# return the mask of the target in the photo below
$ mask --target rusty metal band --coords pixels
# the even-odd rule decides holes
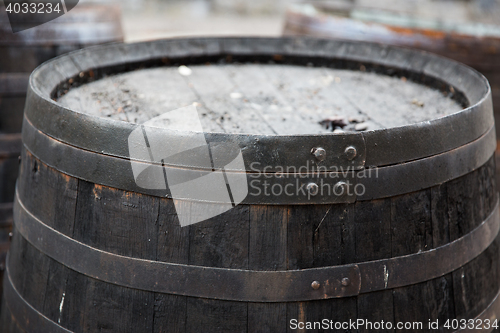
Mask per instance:
[[[7,273],[4,279],[4,292],[7,305],[17,325],[27,332],[32,333],[73,333],[52,321],[30,305],[19,293],[12,282],[7,265]],[[494,328],[492,327],[486,328],[485,322],[488,318],[492,323],[500,317],[500,290],[493,300],[481,314],[474,318],[474,322],[481,320],[483,324],[480,329],[463,329],[456,331],[460,333],[477,332],[491,332]]]
[[[425,158],[451,150],[471,142],[484,135],[493,123],[491,90],[484,76],[472,69],[456,62],[437,56],[422,52],[378,44],[335,40],[322,40],[297,37],[293,38],[229,38],[177,39],[131,44],[120,44],[97,47],[75,52],[50,61],[37,69],[31,76],[26,111],[26,116],[36,128],[51,137],[78,148],[121,158],[129,158],[127,139],[137,125],[85,114],[65,108],[52,99],[53,92],[61,85],[90,71],[101,72],[139,67],[143,64],[161,64],[161,59],[177,60],[187,64],[230,57],[266,62],[278,54],[286,61],[317,64],[332,67],[350,64],[366,64],[368,69],[372,63],[374,68],[388,68],[394,72],[410,73],[425,80],[433,80],[464,94],[471,107],[445,117],[402,127],[356,133],[317,135],[277,136],[206,133],[207,143],[231,142],[240,146],[245,161],[261,161],[264,166],[302,166],[308,161],[316,162],[311,155],[311,149],[318,146],[325,148],[327,152],[323,165],[359,169],[369,166],[385,166]],[[352,160],[347,159],[344,149],[351,145],[357,149],[358,155]],[[165,136],[175,140],[173,133],[166,131]]]
[[[345,203],[382,198],[413,192],[434,186],[462,176],[484,165],[493,156],[496,146],[495,129],[492,125],[485,135],[474,141],[456,149],[431,157],[397,165],[355,172],[334,172],[286,174],[279,176],[274,174],[254,173],[246,173],[249,192],[241,204],[320,204]],[[134,178],[130,160],[96,153],[71,146],[50,137],[35,128],[26,118],[23,127],[23,142],[28,151],[45,164],[65,174],[94,183],[119,189],[162,197],[171,197],[168,187],[175,184],[165,184],[165,190],[153,190],[139,187]],[[175,169],[180,183],[182,179],[193,179],[207,174],[212,171],[189,169]],[[316,195],[311,195],[305,189],[310,182],[318,185],[319,191]],[[336,184],[347,183],[348,189],[343,192],[336,190]],[[163,166],[150,163],[150,168],[163,168]],[[281,189],[280,193],[271,191],[273,187]],[[175,198],[179,200],[192,200],[189,198]]]
[[[500,229],[498,203],[490,216],[479,226],[467,235],[441,247],[412,255],[355,264],[289,271],[261,271],[207,267],[168,263],[121,256],[91,247],[67,236],[48,226],[31,214],[16,195],[14,213],[16,230],[30,243],[41,252],[74,271],[95,279],[124,287],[154,292],[215,299],[250,302],[293,302],[355,296],[359,294],[405,286],[427,281],[444,275],[461,267],[482,253],[495,239]],[[316,289],[311,286],[315,280],[320,284]]]
[[[33,333],[72,333],[72,332],[64,328],[51,320],[41,313],[31,305],[23,298],[15,287],[11,279],[9,272],[9,256],[7,256],[6,274],[5,275],[3,285],[3,291],[7,306],[11,313],[17,325],[26,332]]]

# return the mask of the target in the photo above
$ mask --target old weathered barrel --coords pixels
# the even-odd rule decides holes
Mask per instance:
[[[366,320],[360,331],[372,331],[384,324],[382,331],[392,331],[400,323],[429,332],[431,323],[455,332],[468,319],[490,331],[499,313],[498,201],[496,192],[494,154],[496,143],[490,88],[484,76],[465,65],[427,53],[370,43],[294,38],[167,39],[139,44],[109,45],[78,51],[46,63],[31,75],[23,128],[23,151],[15,204],[13,240],[8,256],[0,325],[4,332],[90,332],[104,330],[111,332],[278,332],[311,329],[349,330],[345,323]]]
[[[0,280],[4,281],[3,280],[3,276],[5,268],[5,261],[10,241],[10,237],[12,229],[13,218],[12,213],[12,206],[11,202],[6,204],[0,204],[0,212],[1,216],[0,221]]]
[[[2,3],[0,8],[0,146],[8,151],[0,150],[0,203],[12,203],[14,195],[14,187],[18,172],[18,158],[20,154],[21,146],[20,136],[28,79],[31,72],[42,63],[61,54],[88,46],[104,43],[123,40],[119,7],[112,5],[81,4],[66,14],[55,20],[33,28],[13,34],[5,9]],[[13,213],[6,211],[5,217],[0,211],[0,221]]]

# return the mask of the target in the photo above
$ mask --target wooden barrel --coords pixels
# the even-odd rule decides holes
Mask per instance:
[[[119,7],[112,5],[83,5],[78,6],[66,14],[51,22],[14,34],[10,26],[4,6],[0,6],[0,72],[0,203],[12,203],[14,195],[14,188],[18,173],[18,159],[21,148],[21,140],[20,136],[29,75],[38,66],[48,60],[70,51],[93,45],[123,40]],[[5,211],[5,217],[0,211],[0,220],[6,219],[12,212]]]
[[[96,47],[54,59],[40,67],[31,75],[23,129],[23,152],[14,210],[13,241],[8,257],[0,324],[3,332],[152,332],[246,332],[321,331],[326,325],[334,331],[349,330],[352,321],[359,323],[358,331],[372,331],[381,325],[422,325],[422,331],[431,331],[428,325],[435,322],[443,331],[456,331],[464,320],[473,320],[488,332],[499,314],[499,216],[494,157],[496,141],[490,89],[486,79],[470,67],[427,53],[378,44],[297,38],[218,38],[209,39],[180,39]],[[185,121],[194,114],[199,127],[186,127]],[[160,123],[183,125],[171,129]]]

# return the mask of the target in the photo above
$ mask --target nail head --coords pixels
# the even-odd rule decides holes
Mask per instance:
[[[347,157],[348,160],[353,160],[357,155],[357,151],[355,147],[351,146],[350,146],[345,149],[345,153]]]
[[[325,160],[326,156],[326,150],[320,147],[316,147],[318,148],[313,148],[311,151],[311,153],[315,156],[317,160],[321,161]]]
[[[309,183],[306,188],[309,193],[309,194],[314,196],[318,194],[319,190],[319,186],[315,183]]]
[[[334,189],[334,193],[339,196],[344,195],[346,192],[347,194],[347,185],[346,183],[341,181],[336,184],[335,185]]]

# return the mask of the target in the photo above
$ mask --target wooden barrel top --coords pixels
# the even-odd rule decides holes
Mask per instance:
[[[278,166],[300,167],[308,163],[313,166],[319,160],[329,171],[344,168],[360,170],[375,166],[382,167],[428,158],[428,169],[437,168],[436,161],[444,159],[451,164],[458,148],[476,155],[462,158],[471,162],[471,168],[488,156],[494,142],[493,120],[490,89],[485,78],[472,69],[449,60],[426,53],[378,44],[296,38],[268,39],[264,38],[178,39],[132,44],[115,44],[86,49],[53,60],[38,68],[31,76],[23,129],[23,143],[36,156],[57,169],[93,182],[114,187],[145,192],[124,176],[112,180],[106,169],[123,170],[123,175],[130,171],[130,141],[135,148],[136,142],[131,137],[139,128],[136,123],[156,126],[157,115],[196,103],[202,124],[196,131],[204,131],[206,143],[222,152],[227,148],[223,143],[230,143],[242,151],[246,171],[252,171],[256,161],[269,172],[278,172]],[[168,129],[148,128],[154,132],[153,136],[177,148],[187,138],[197,137],[190,127],[184,126],[180,132],[168,125]],[[328,131],[319,124],[322,120],[338,125],[343,121],[347,123],[343,133],[332,133],[331,125]],[[191,160],[172,164],[172,167],[206,170],[204,166]],[[99,165],[99,169],[82,168],[81,162]],[[457,169],[439,166],[441,171],[461,174]],[[54,148],[64,155],[72,158],[57,159],[54,154]],[[444,181],[455,175],[441,175],[437,181]],[[319,157],[315,155],[318,147],[327,154]],[[139,161],[151,164],[149,157],[140,157]],[[183,121],[181,112],[173,112],[177,119]],[[63,102],[73,100],[71,107]]]
[[[405,77],[400,78],[368,72],[362,67],[360,71],[291,65],[240,63],[236,64],[213,64],[150,68],[106,77],[70,90],[57,101],[63,105],[78,112],[133,123],[142,123],[167,112],[193,104],[197,107],[203,130],[208,132],[273,135],[318,134],[347,131],[375,130],[407,125],[440,118],[462,110],[462,106],[445,92],[413,82]]]

